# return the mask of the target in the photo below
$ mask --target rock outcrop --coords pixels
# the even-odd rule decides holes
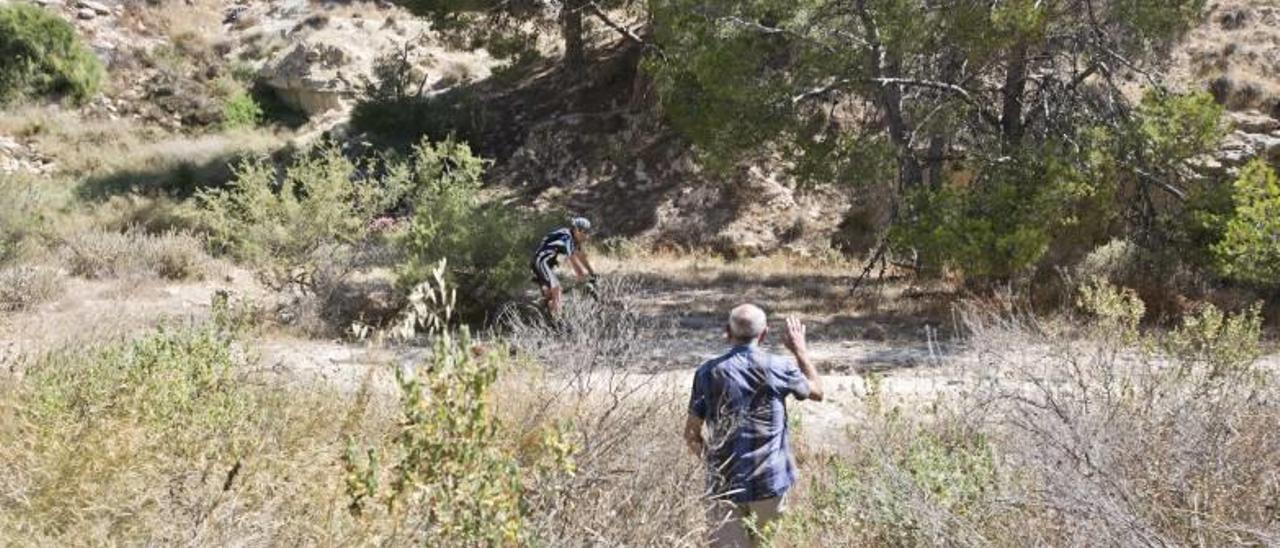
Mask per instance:
[[[0,175],[34,175],[41,176],[51,174],[56,166],[52,160],[40,154],[30,147],[15,139],[0,135]]]
[[[276,30],[287,45],[265,62],[259,74],[262,81],[275,90],[282,100],[297,109],[314,116],[330,111],[348,109],[364,86],[376,83],[378,77],[375,73],[381,61],[399,64],[406,80],[417,85],[415,89],[430,90],[439,88],[441,82],[454,84],[488,76],[495,62],[484,52],[449,51],[436,45],[426,22],[388,5],[380,4],[366,12],[348,12],[343,15],[312,11],[289,27]],[[262,17],[255,13],[259,6],[238,6],[226,16],[232,22]]]
[[[1280,120],[1258,111],[1227,112],[1227,120],[1231,127],[1231,131],[1223,140],[1218,151],[1210,157],[1199,161],[1195,168],[1199,174],[1209,179],[1222,180],[1235,177],[1240,168],[1256,158],[1262,158],[1274,165],[1280,165]]]

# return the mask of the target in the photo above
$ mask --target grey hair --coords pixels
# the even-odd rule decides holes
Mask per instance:
[[[757,339],[764,333],[767,326],[767,318],[765,312],[759,307],[753,304],[741,304],[730,311],[729,318],[729,332],[731,337],[740,342],[747,342]]]

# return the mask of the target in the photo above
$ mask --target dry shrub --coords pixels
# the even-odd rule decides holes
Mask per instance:
[[[1087,287],[1080,305],[1091,315],[1084,332],[1069,336],[1027,320],[1011,323],[977,319],[974,340],[983,356],[984,381],[971,397],[971,406],[990,418],[985,428],[1009,472],[1025,480],[1029,488],[1014,496],[1018,507],[1034,510],[1033,519],[1057,524],[1045,537],[1021,539],[1032,544],[1117,545],[1175,545],[1274,544],[1280,540],[1280,518],[1273,507],[1280,490],[1273,471],[1280,469],[1280,440],[1273,433],[1280,411],[1274,370],[1259,365],[1260,320],[1257,308],[1229,317],[1208,305],[1165,336],[1151,336],[1137,330],[1144,309],[1134,293],[1100,283]]]
[[[604,281],[595,300],[579,294],[568,295],[559,323],[544,322],[539,312],[509,310],[503,319],[504,334],[517,352],[534,360],[535,368],[513,378],[498,392],[514,429],[528,439],[547,429],[564,429],[561,438],[572,446],[573,473],[538,476],[532,488],[530,527],[550,546],[692,546],[700,544],[704,529],[701,493],[704,472],[697,458],[689,455],[677,433],[684,420],[687,394],[664,383],[662,377],[645,372],[651,350],[669,344],[669,327],[632,312],[636,283],[623,277]]]
[[[109,231],[122,232],[132,229],[139,229],[149,233],[159,233],[190,228],[193,224],[194,210],[189,204],[166,196],[147,196],[135,194],[115,195],[100,203],[89,205],[87,214],[83,220],[89,225]]]
[[[798,460],[808,480],[799,485],[777,541],[783,545],[884,546],[1070,546],[1274,545],[1280,541],[1280,518],[1273,503],[1280,495],[1280,439],[1273,435],[1280,413],[1275,370],[1258,363],[1260,324],[1257,309],[1230,316],[1206,306],[1169,333],[1151,335],[1137,330],[1144,310],[1135,292],[1096,282],[1081,293],[1081,307],[1090,314],[1086,321],[1060,324],[1008,313],[966,312],[974,360],[954,364],[957,389],[912,405],[885,399],[874,374],[869,379],[864,414],[850,429],[854,446],[837,454],[799,453]]]
[[[180,280],[199,278],[204,275],[208,260],[201,241],[189,233],[171,232],[162,234],[135,238],[139,245],[138,252],[146,269],[163,279]]]
[[[339,485],[340,430],[349,402],[321,389],[290,393],[261,388],[244,380],[241,371],[245,357],[234,334],[219,326],[167,329],[132,342],[87,349],[71,349],[41,358],[18,379],[0,382],[0,544],[81,545],[97,543],[229,545],[352,543],[353,522],[341,519]]]
[[[54,299],[63,291],[63,284],[58,272],[54,269],[38,266],[24,266],[0,268],[0,312],[11,312],[27,310],[34,306]]]
[[[71,274],[91,279],[113,278],[137,274],[151,274],[167,280],[182,280],[202,276],[208,259],[198,238],[187,233],[173,232],[153,235],[132,229],[123,233],[98,230],[89,230],[75,233],[66,238],[61,254],[64,262]]]
[[[64,263],[72,275],[91,279],[104,278],[112,278],[131,270],[135,265],[132,245],[133,241],[127,234],[101,231],[87,231],[74,234],[66,239],[62,254]]]

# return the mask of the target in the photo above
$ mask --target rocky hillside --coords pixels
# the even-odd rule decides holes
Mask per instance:
[[[1171,74],[1175,83],[1186,89],[1207,89],[1228,109],[1233,131],[1225,140],[1218,155],[1204,162],[1209,174],[1232,173],[1251,159],[1260,156],[1267,158],[1274,164],[1280,164],[1280,5],[1272,0],[1224,0],[1213,5],[1204,24],[1194,30],[1174,53]]]
[[[517,201],[537,206],[567,208],[599,217],[607,233],[635,237],[660,246],[705,247],[746,256],[785,248],[808,253],[841,242],[838,228],[857,197],[838,190],[799,192],[770,158],[719,173],[704,169],[686,145],[663,124],[641,79],[631,74],[604,74],[570,103],[559,90],[534,77],[514,87],[508,83],[483,85],[497,65],[487,54],[445,47],[425,22],[386,2],[299,0],[31,0],[73,21],[100,57],[110,66],[111,82],[107,90],[83,109],[82,116],[103,120],[129,119],[163,134],[202,133],[220,125],[229,82],[239,80],[301,115],[287,130],[292,138],[307,140],[345,126],[354,101],[373,80],[381,59],[403,63],[409,82],[432,95],[467,85],[480,100],[505,104],[506,113],[477,145],[495,160],[492,179],[515,191]],[[1175,52],[1172,73],[1181,86],[1210,90],[1231,109],[1235,130],[1217,157],[1204,162],[1208,173],[1228,172],[1259,154],[1280,161],[1280,8],[1271,0],[1226,0],[1214,6],[1206,21]],[[0,172],[53,173],[58,159],[18,135],[5,135],[0,127]],[[621,48],[601,50],[620,59],[636,54]]]

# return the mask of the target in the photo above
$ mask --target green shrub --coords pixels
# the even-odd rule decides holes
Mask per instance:
[[[223,334],[210,327],[160,331],[130,343],[104,348],[85,355],[73,352],[50,355],[29,370],[31,390],[28,395],[30,419],[37,424],[54,424],[65,421],[84,421],[87,427],[123,420],[174,434],[189,433],[198,430],[213,432],[246,418],[245,395],[237,388],[232,376],[237,363],[236,354]]]
[[[224,100],[222,110],[223,122],[223,129],[231,129],[252,128],[261,124],[264,118],[264,111],[251,94],[241,90],[234,93]]]
[[[1234,184],[1234,209],[1225,221],[1222,239],[1212,248],[1217,260],[1218,269],[1226,277],[1266,287],[1280,286],[1280,179],[1275,171],[1259,158],[1246,166]]]
[[[380,97],[375,94],[359,102],[352,111],[351,126],[359,131],[368,133],[389,142],[410,144],[423,139],[441,141],[452,136],[477,146],[484,141],[484,135],[494,129],[497,122],[495,114],[486,108],[482,98],[474,91],[460,86],[440,94],[423,97],[412,96],[402,97]]]
[[[84,546],[106,538],[124,544],[175,544],[224,545],[247,541],[277,544],[507,546],[538,544],[526,530],[530,512],[524,481],[546,470],[562,451],[553,435],[542,441],[521,439],[496,417],[494,382],[508,367],[507,352],[477,352],[465,331],[437,331],[421,363],[397,375],[399,391],[373,390],[392,375],[378,375],[356,393],[321,383],[283,382],[268,371],[256,369],[245,313],[226,298],[214,298],[211,321],[188,327],[158,329],[131,341],[71,348],[37,358],[19,374],[0,378],[0,544]],[[447,291],[440,283],[430,286],[433,302],[441,304]],[[421,321],[443,327],[446,321]]]
[[[352,440],[344,459],[349,507],[355,513],[377,512],[407,524],[416,543],[426,545],[449,544],[469,546],[515,545],[523,538],[522,487],[519,456],[502,444],[503,433],[491,409],[489,393],[504,362],[500,352],[474,353],[469,331],[452,332],[448,326],[452,303],[442,264],[437,266],[432,281],[425,285],[425,301],[435,305],[410,322],[433,327],[433,348],[426,361],[409,371],[398,366],[394,369],[400,396],[400,418],[389,448],[359,450]],[[385,507],[371,508],[372,501],[385,501]]]
[[[358,164],[348,159],[335,146],[323,146],[304,156],[279,174],[276,167],[265,158],[243,163],[236,168],[235,178],[227,188],[203,190],[197,194],[201,221],[206,228],[215,251],[227,253],[257,269],[267,283],[279,287],[292,285],[314,290],[314,275],[320,266],[341,259],[351,247],[366,243],[373,234],[370,225],[374,217],[401,201],[409,189],[409,171],[404,165],[386,165],[386,175],[376,175],[376,166]]]
[[[1051,161],[1026,160],[994,168],[971,186],[918,191],[911,199],[911,214],[891,231],[890,237],[898,246],[915,249],[926,266],[935,269],[946,267],[957,269],[972,279],[1006,280],[1031,270],[1050,248],[1056,237],[1075,221],[1069,215],[1093,190],[1081,183],[1075,172]]]
[[[193,522],[166,528],[183,513],[209,503],[198,500],[223,489],[225,479],[240,458],[260,447],[267,432],[253,431],[256,398],[235,376],[243,355],[235,350],[234,334],[210,326],[158,331],[131,342],[98,347],[66,349],[38,359],[0,408],[12,405],[16,415],[5,418],[23,426],[20,431],[0,428],[0,437],[9,449],[0,466],[0,478],[28,477],[18,489],[22,502],[6,498],[0,529],[18,527],[37,544],[78,544],[76,537],[93,530],[128,543],[189,535]],[[206,489],[199,475],[216,474],[216,488]]]
[[[55,95],[67,96],[77,101],[83,101],[97,91],[104,76],[104,70],[99,60],[77,37],[74,27],[54,14],[34,6],[14,3],[0,6],[0,102],[32,96]]]
[[[403,286],[411,287],[427,279],[432,267],[441,259],[447,260],[450,284],[460,291],[462,313],[473,317],[482,316],[516,295],[527,285],[531,275],[528,269],[530,255],[548,223],[522,214],[506,205],[482,200],[480,193],[484,161],[472,155],[467,145],[450,140],[434,144],[424,142],[415,148],[417,179],[421,182],[415,203],[415,212],[409,231],[402,244],[406,260],[400,275]]]
[[[973,281],[1006,281],[1040,269],[1078,263],[1088,252],[1117,235],[1116,228],[1130,221],[1141,206],[1144,223],[1127,234],[1141,233],[1142,240],[1168,242],[1169,247],[1194,238],[1181,200],[1164,200],[1167,191],[1183,195],[1182,189],[1195,189],[1187,176],[1187,163],[1214,149],[1223,136],[1222,109],[1206,94],[1152,94],[1146,95],[1131,122],[1117,127],[1081,125],[1073,129],[1070,137],[1027,146],[997,158],[977,158],[957,164],[959,180],[942,182],[940,188],[918,188],[909,196],[901,219],[891,231],[891,240],[898,249],[916,251],[924,266],[935,270],[945,267],[959,271]],[[1155,193],[1149,204],[1139,206],[1139,197]]]
[[[58,203],[48,192],[49,184],[13,176],[0,175],[0,263],[10,262],[22,255],[25,249],[29,248],[50,231],[50,220]]]

